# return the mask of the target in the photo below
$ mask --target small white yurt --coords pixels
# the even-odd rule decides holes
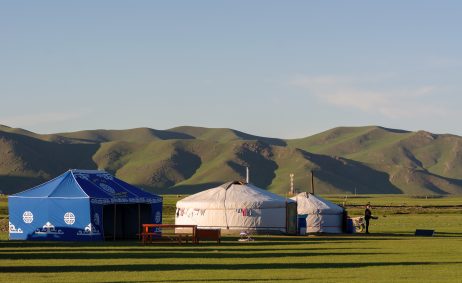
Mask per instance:
[[[313,194],[303,192],[290,199],[297,201],[297,213],[302,220],[306,215],[306,233],[342,233],[344,209],[340,206]],[[299,220],[299,226],[302,226]]]
[[[287,233],[292,234],[296,232],[296,205],[295,201],[282,197],[259,188],[251,184],[240,182],[229,182],[217,187],[203,191],[185,198],[177,202],[176,207],[175,224],[180,225],[196,225],[200,228],[220,228],[223,233],[238,233],[241,231],[250,231],[256,233],[265,233],[276,234]]]

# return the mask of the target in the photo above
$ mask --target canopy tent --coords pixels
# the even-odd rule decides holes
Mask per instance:
[[[16,240],[57,240],[80,241],[111,239],[135,238],[140,231],[142,223],[162,223],[162,197],[151,194],[118,179],[104,171],[88,170],[70,170],[56,178],[30,189],[8,197],[9,207],[9,238]]]
[[[201,228],[221,228],[223,233],[238,233],[241,231],[254,231],[264,233],[296,233],[296,203],[293,201],[259,188],[251,184],[239,182],[228,182],[218,187],[203,191],[185,198],[177,202],[176,208],[175,224],[182,224],[197,225]]]
[[[306,215],[306,227],[308,233],[342,233],[344,209],[341,207],[331,202],[313,194],[303,192],[290,199],[297,201],[297,214],[305,218]]]

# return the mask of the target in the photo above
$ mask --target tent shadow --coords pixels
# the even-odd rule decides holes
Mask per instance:
[[[375,233],[366,235],[362,234],[331,236],[322,235],[320,236],[271,236],[259,235],[251,236],[256,240],[251,242],[241,242],[237,241],[238,237],[227,236],[222,238],[222,242],[219,244],[209,241],[202,242],[198,245],[189,244],[180,246],[173,242],[155,242],[152,246],[171,247],[183,247],[198,248],[216,246],[217,248],[230,247],[248,247],[252,246],[297,245],[318,244],[321,242],[349,242],[353,241],[400,240],[411,237],[416,237],[412,234],[397,234]],[[102,247],[106,248],[115,247],[147,247],[142,245],[137,241],[131,240],[121,241],[93,242],[89,241],[87,242],[51,241],[16,241],[0,240],[0,246],[7,248],[31,248],[56,247],[69,248],[76,247],[81,248]],[[462,235],[462,233],[448,233],[438,232],[444,237],[457,236]]]
[[[246,278],[235,278],[231,279],[227,278],[209,279],[202,278],[198,279],[189,279],[169,280],[159,280],[161,281],[156,280],[156,282],[258,282],[279,281],[285,281],[283,282],[292,281],[296,281],[307,280],[310,278],[302,278],[298,277],[296,278],[284,278],[280,279],[270,278],[252,279]],[[151,280],[147,281],[138,281],[138,280],[135,282],[152,282]],[[121,281],[117,282],[113,282],[116,283],[120,283],[125,282],[127,281]]]
[[[26,253],[18,253],[13,252],[0,254],[0,259],[19,260],[46,260],[53,259],[57,260],[62,259],[79,260],[106,259],[110,260],[115,259],[181,259],[185,258],[194,259],[210,258],[215,259],[247,259],[251,258],[256,259],[272,258],[301,257],[328,256],[353,256],[351,255],[364,256],[389,255],[395,253],[359,252],[294,252],[290,253],[284,252],[261,252],[257,253],[220,251],[221,250],[202,252],[168,252],[154,251],[146,252],[142,251],[138,252],[106,252],[98,250],[97,251],[81,253],[45,252],[40,252],[34,251]]]
[[[130,272],[157,271],[173,271],[196,270],[253,270],[282,269],[311,269],[350,268],[373,267],[411,266],[422,266],[456,264],[461,264],[462,262],[434,262],[414,261],[410,262],[403,261],[399,262],[347,262],[333,263],[329,262],[313,263],[265,263],[231,264],[167,264],[157,263],[153,264],[97,265],[60,266],[58,271],[62,273],[69,272],[101,272],[124,271]],[[0,266],[0,273],[23,273],[27,272],[36,273],[54,273],[58,270],[56,266],[44,266],[31,265],[27,266]]]
[[[235,247],[208,246],[204,247],[190,246],[171,246],[161,247],[157,245],[152,245],[148,246],[126,247],[122,248],[116,247],[111,251],[120,253],[149,252],[210,252],[264,252],[265,250],[261,248],[252,248],[247,246]],[[92,248],[88,247],[75,249],[77,248],[67,247],[62,248],[50,247],[52,249],[43,250],[44,247],[30,248],[0,248],[0,257],[5,254],[10,253],[44,253],[53,252],[58,253],[71,252],[107,252],[111,247],[102,246],[97,248]],[[357,248],[350,248],[346,247],[338,248],[333,248],[318,247],[314,248],[304,248],[303,251],[322,251],[357,250]],[[281,248],[273,248],[272,252],[280,252],[301,251],[301,248],[289,248],[283,247]],[[360,249],[364,251],[370,250],[371,251],[380,249],[381,248],[363,247]]]

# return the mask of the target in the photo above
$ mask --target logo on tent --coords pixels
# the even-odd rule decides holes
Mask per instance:
[[[35,234],[50,234],[61,235],[65,233],[63,231],[59,229],[57,230],[54,225],[49,222],[48,222],[40,229],[36,229]]]
[[[64,214],[64,222],[69,225],[73,225],[75,222],[75,216],[72,212],[68,212]]]
[[[28,211],[25,211],[23,214],[23,221],[27,224],[29,224],[33,222],[33,216],[32,212]]]
[[[86,229],[82,230],[79,230],[77,233],[78,236],[94,236],[101,235],[100,231],[97,229],[90,223],[84,228]]]
[[[113,188],[106,184],[102,183],[99,184],[99,185],[105,192],[110,194],[113,195],[115,194],[115,190]]]
[[[155,214],[155,223],[160,223],[161,221],[161,215],[160,211],[157,211]]]
[[[74,176],[85,180],[89,181],[89,176],[88,174],[80,173],[75,173]]]
[[[115,178],[111,175],[106,173],[104,174],[97,174],[97,176],[108,180],[112,180]]]
[[[22,229],[18,227],[19,228],[14,227],[16,226],[14,225],[10,222],[9,223],[9,233],[12,234],[21,234],[23,233]]]

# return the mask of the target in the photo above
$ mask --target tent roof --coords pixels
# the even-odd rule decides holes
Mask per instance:
[[[120,202],[141,202],[157,200],[162,200],[161,197],[144,191],[121,180],[104,171],[90,170],[80,170],[72,169],[57,177],[47,182],[9,197],[34,198],[88,198],[100,200],[104,203],[104,200],[112,200],[116,199]]]
[[[215,209],[223,209],[225,206],[227,209],[248,208],[268,208],[285,207],[287,202],[293,202],[293,201],[259,188],[253,185],[240,182],[228,182],[218,187],[206,190],[190,196],[178,201],[176,206],[179,208]]]
[[[344,209],[338,205],[335,204],[325,199],[315,195],[303,192],[290,199],[297,201],[297,213],[300,214],[339,214],[343,213]]]

